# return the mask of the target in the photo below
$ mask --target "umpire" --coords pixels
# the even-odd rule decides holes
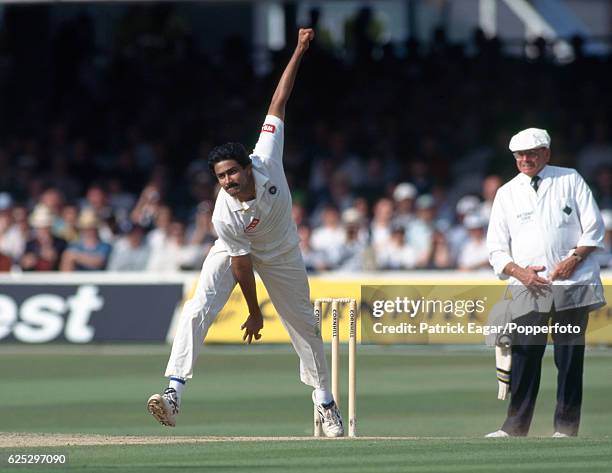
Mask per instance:
[[[592,252],[603,245],[604,228],[600,212],[589,188],[581,176],[573,169],[547,165],[550,159],[550,137],[545,129],[529,128],[518,133],[510,139],[509,148],[514,156],[519,174],[499,189],[493,203],[487,237],[489,259],[499,279],[508,279],[514,300],[521,299],[517,322],[524,327],[535,327],[550,331],[554,345],[554,360],[558,371],[557,386],[557,402],[554,418],[554,437],[576,436],[579,428],[582,394],[585,335],[589,312],[605,304],[598,264]],[[506,419],[500,430],[490,433],[487,437],[527,436],[532,420],[541,377],[541,364],[547,341],[547,334],[530,335],[515,333],[513,338],[510,389],[511,397]],[[572,333],[555,332],[554,325],[571,328]]]

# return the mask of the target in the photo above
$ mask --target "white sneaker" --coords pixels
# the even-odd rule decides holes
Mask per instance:
[[[155,394],[150,397],[147,403],[147,409],[161,424],[166,426],[175,427],[176,423],[176,417],[179,411],[179,406],[177,394],[174,388],[168,388],[161,394]]]
[[[494,432],[488,433],[490,434],[485,435],[485,438],[503,438],[510,437],[510,434],[509,434],[504,431],[500,429]]]
[[[344,436],[344,431],[342,417],[334,400],[330,405],[325,406],[316,402],[314,390],[313,392],[312,399],[320,418],[322,430],[326,437],[340,437]]]
[[[570,436],[567,434],[556,431],[552,436],[552,438],[567,438]]]

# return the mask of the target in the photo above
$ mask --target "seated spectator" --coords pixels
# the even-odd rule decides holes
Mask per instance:
[[[405,228],[401,225],[393,225],[390,240],[388,244],[376,252],[376,258],[377,268],[383,270],[398,270],[413,269],[416,265],[416,252],[405,242]]]
[[[503,181],[500,176],[496,175],[489,175],[483,180],[482,187],[482,197],[484,200],[480,207],[480,214],[488,221],[489,219],[493,202],[498,189],[503,185]]]
[[[406,232],[410,224],[415,218],[414,212],[415,208],[415,200],[417,196],[417,189],[412,183],[400,183],[395,188],[392,195],[395,203],[395,216],[393,222],[394,225],[401,225]]]
[[[61,211],[61,223],[57,235],[70,243],[77,241],[79,237],[78,227],[78,220],[79,212],[77,206],[72,204],[66,204]]]
[[[150,250],[145,240],[145,232],[142,226],[136,225],[131,225],[127,230],[124,236],[120,238],[114,243],[107,269],[110,271],[141,271],[146,269],[148,262]]]
[[[124,189],[122,181],[118,177],[114,177],[107,180],[108,192],[108,202],[117,221],[120,226],[126,225],[130,220],[130,210],[135,206],[136,200],[136,196]]]
[[[329,267],[336,267],[340,258],[340,253],[345,242],[346,238],[345,230],[341,224],[340,219],[340,215],[336,207],[330,205],[326,205],[321,212],[321,217],[322,225],[314,229],[312,233],[311,240],[312,247],[316,250],[324,252],[326,256],[326,265]]]
[[[377,251],[384,247],[389,243],[391,234],[391,229],[393,217],[393,202],[387,198],[381,198],[374,204],[373,216],[370,228],[371,240],[374,250]]]
[[[409,227],[406,234],[407,243],[414,249],[417,255],[417,267],[422,268],[428,267],[431,263],[435,213],[435,203],[433,197],[427,193],[419,197],[416,201],[416,218]]]
[[[142,191],[135,206],[132,210],[130,217],[133,222],[146,228],[150,227],[155,221],[158,215],[161,205],[161,192],[158,186],[150,183]]]
[[[27,217],[27,211],[25,207],[21,206],[13,206],[12,199],[9,194],[3,193],[0,196],[0,252],[11,258],[12,262],[18,262],[23,254],[26,242],[29,237],[30,230]]]
[[[147,270],[154,271],[178,271],[184,269],[193,269],[199,260],[203,251],[201,245],[194,245],[189,243],[186,238],[185,226],[182,222],[174,221],[170,225],[168,231],[168,235],[161,246],[152,247],[150,257],[147,266]]]
[[[44,190],[38,200],[39,204],[44,206],[53,218],[52,230],[55,235],[61,229],[61,211],[64,205],[64,197],[62,193],[59,189],[51,187]]]
[[[448,269],[453,267],[453,263],[450,254],[450,249],[446,237],[441,231],[434,229],[431,237],[431,241],[428,252],[425,259],[417,263],[417,267],[424,269],[434,270],[443,269]]]
[[[60,265],[61,271],[95,271],[105,269],[107,261],[112,249],[111,245],[101,240],[98,234],[98,228],[99,222],[94,212],[88,209],[84,209],[81,213],[78,220],[79,240],[69,245],[67,249],[63,254]]]
[[[362,217],[359,211],[353,208],[348,208],[342,214],[342,220],[345,230],[345,241],[340,250],[337,265],[337,269],[344,271],[360,271],[364,269],[367,246],[367,241],[360,237],[360,233]]]
[[[461,250],[458,256],[458,268],[461,270],[467,270],[490,269],[488,250],[486,246],[486,229],[487,221],[481,216],[477,214],[470,214],[465,217],[464,221],[464,225],[468,232],[468,240]]]
[[[33,229],[34,237],[26,243],[24,254],[20,261],[21,268],[25,271],[55,271],[59,269],[60,260],[63,253],[67,246],[66,241],[53,235],[52,228],[54,224],[55,218],[54,214],[45,206],[41,204],[35,208],[30,218],[30,225]]]
[[[467,215],[480,213],[481,203],[479,198],[473,195],[465,195],[458,200],[455,209],[455,216],[456,224],[451,227],[447,233],[447,238],[450,248],[452,261],[456,262],[461,251],[469,239],[468,231],[464,224],[464,220]]]
[[[307,271],[323,271],[329,269],[326,255],[324,251],[314,249],[311,245],[311,230],[309,226],[302,224],[297,227],[298,233],[300,240],[299,244],[305,266]]]
[[[147,243],[153,252],[157,252],[165,244],[173,218],[173,213],[171,208],[166,205],[159,205],[156,209],[155,214],[151,216],[153,218],[154,225],[152,230],[147,235]],[[138,225],[141,220],[134,220]]]
[[[88,208],[92,210],[99,222],[106,220],[113,212],[109,202],[109,196],[105,186],[101,183],[92,184],[86,191],[86,195],[81,204],[81,210]]]

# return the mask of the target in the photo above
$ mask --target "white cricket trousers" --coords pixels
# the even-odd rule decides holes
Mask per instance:
[[[329,376],[321,335],[316,329],[312,305],[310,301],[308,278],[300,251],[298,247],[266,263],[252,257],[254,268],[259,275],[300,359],[300,378],[302,382],[315,388],[329,390]],[[186,379],[192,378],[193,368],[209,328],[228,300],[236,282],[231,270],[231,258],[226,250],[215,244],[205,259],[194,296],[184,304],[177,327],[165,376],[174,376]],[[265,337],[265,325],[261,336]]]

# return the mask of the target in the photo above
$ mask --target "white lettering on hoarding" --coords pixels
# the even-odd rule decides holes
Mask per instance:
[[[6,337],[12,333],[17,340],[28,343],[43,343],[53,341],[61,334],[63,328],[65,338],[71,343],[86,343],[93,340],[95,332],[94,327],[89,325],[92,313],[103,308],[104,300],[98,293],[98,287],[94,285],[87,285],[78,287],[75,295],[64,298],[55,294],[38,294],[25,299],[20,308],[12,298],[6,295],[0,295],[0,340]]]

